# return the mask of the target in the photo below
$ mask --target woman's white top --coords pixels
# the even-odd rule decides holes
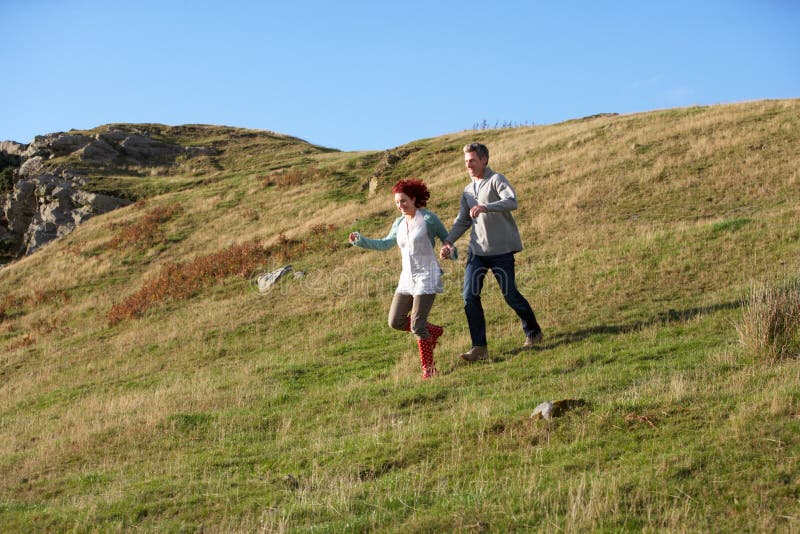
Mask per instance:
[[[353,242],[354,246],[375,250],[387,250],[397,245],[401,250],[402,269],[396,293],[415,295],[443,293],[442,273],[434,247],[436,236],[442,241],[447,235],[447,230],[435,214],[425,209],[419,208],[410,222],[403,216],[397,217],[388,235],[381,239],[372,239],[364,237],[357,232],[357,239]],[[458,259],[458,252],[454,249],[450,259]]]
[[[401,252],[402,264],[402,269],[396,293],[415,295],[443,293],[442,272],[428,234],[426,223],[421,210],[417,210],[411,222],[405,216],[398,226],[396,240]]]

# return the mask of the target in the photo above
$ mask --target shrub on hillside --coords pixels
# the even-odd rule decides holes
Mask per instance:
[[[202,288],[211,286],[231,276],[247,277],[264,261],[267,251],[258,243],[246,243],[239,245],[235,245],[214,253],[198,257],[187,263],[171,263],[164,266],[154,280],[147,281],[138,291],[121,302],[112,306],[108,316],[109,325],[113,325],[125,320],[140,316],[148,309],[162,302],[189,298]]]
[[[748,297],[742,302],[742,317],[736,326],[742,345],[756,355],[769,361],[775,361],[786,358],[800,357],[800,281],[794,281],[776,288],[766,285],[755,286]]]
[[[166,235],[162,226],[183,209],[178,205],[158,206],[148,211],[139,220],[123,225],[114,237],[107,243],[107,247],[119,250],[131,247],[145,249],[166,241]]]
[[[189,298],[202,289],[219,283],[232,276],[247,277],[257,269],[262,267],[268,258],[276,262],[289,262],[299,257],[315,251],[331,252],[341,247],[336,240],[336,227],[331,224],[317,224],[311,228],[309,234],[302,239],[291,239],[281,232],[273,245],[266,247],[254,242],[232,246],[211,254],[200,256],[188,262],[182,263],[171,263],[164,266],[154,280],[147,281],[138,291],[121,302],[114,305],[108,315],[109,325],[115,325],[121,321],[140,316],[150,308],[164,302]]]
[[[324,172],[317,168],[292,168],[279,170],[258,178],[261,183],[264,187],[277,187],[282,188],[302,185],[305,181],[318,179],[324,176]]]

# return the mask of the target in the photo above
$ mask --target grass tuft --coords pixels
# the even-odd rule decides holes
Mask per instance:
[[[736,327],[741,344],[749,351],[762,359],[772,362],[788,358],[797,358],[800,354],[800,281],[794,281],[781,286],[772,286],[763,284],[754,286],[748,298],[743,301],[742,316]]]

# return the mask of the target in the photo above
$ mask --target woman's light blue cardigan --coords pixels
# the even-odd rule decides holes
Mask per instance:
[[[397,245],[396,237],[398,228],[405,216],[401,215],[394,222],[387,236],[381,239],[372,239],[363,237],[359,234],[358,238],[352,245],[367,249],[378,250],[387,250]],[[428,235],[432,245],[435,249],[435,238],[438,237],[443,241],[448,236],[448,231],[440,220],[434,213],[424,209],[420,209],[423,215],[426,225]],[[458,253],[455,247],[450,259],[458,259]]]

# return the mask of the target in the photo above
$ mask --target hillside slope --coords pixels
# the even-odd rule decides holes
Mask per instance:
[[[202,165],[165,167],[146,175],[95,174],[96,190],[136,191],[137,203],[86,222],[73,233],[0,270],[0,526],[13,530],[127,529],[211,531],[378,530],[401,531],[619,530],[795,530],[800,528],[798,437],[800,419],[800,361],[791,358],[767,364],[741,347],[736,334],[743,299],[755,283],[781,284],[796,279],[800,260],[800,99],[593,117],[549,126],[463,132],[419,141],[383,152],[345,153],[296,144],[282,151],[240,131],[187,126],[181,144],[213,139],[222,155]],[[546,332],[542,349],[520,353],[522,332],[491,281],[484,292],[493,361],[466,366],[456,356],[470,344],[459,296],[464,260],[444,263],[446,290],[433,309],[432,320],[446,327],[435,356],[442,376],[422,383],[412,339],[390,330],[384,320],[399,270],[398,254],[356,250],[345,244],[351,230],[382,237],[395,215],[389,187],[399,178],[422,177],[433,191],[429,207],[449,225],[466,179],[460,146],[475,139],[490,146],[492,168],[508,176],[521,200],[516,216],[526,247],[517,257],[518,281]],[[582,398],[588,405],[552,421],[531,420],[532,409],[543,400]],[[254,286],[254,275],[288,264],[306,276],[284,280],[263,296]]]

